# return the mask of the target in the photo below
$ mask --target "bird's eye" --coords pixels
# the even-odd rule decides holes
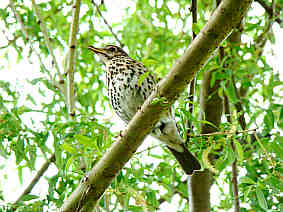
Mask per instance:
[[[112,53],[113,51],[114,53],[115,49],[114,47],[110,47],[109,49]]]

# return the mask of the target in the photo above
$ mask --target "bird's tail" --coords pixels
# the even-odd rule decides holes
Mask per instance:
[[[187,148],[185,144],[181,144],[184,150],[183,152],[179,152],[173,149],[168,146],[167,147],[171,152],[179,163],[186,174],[190,175],[194,173],[192,172],[195,170],[200,170],[201,168],[201,166],[199,162],[195,157]]]

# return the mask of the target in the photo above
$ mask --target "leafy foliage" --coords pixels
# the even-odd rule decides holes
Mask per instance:
[[[34,171],[39,169],[38,162],[54,153],[56,157],[56,172],[44,179],[48,182],[48,193],[45,197],[35,193],[27,194],[18,204],[18,211],[49,211],[61,206],[66,197],[74,190],[84,174],[100,159],[119,133],[112,120],[112,115],[103,80],[104,74],[100,64],[86,48],[88,44],[102,45],[117,42],[90,1],[82,0],[80,19],[80,29],[77,38],[75,73],[76,115],[74,120],[70,120],[67,108],[68,103],[64,91],[66,82],[61,90],[58,74],[54,68],[42,33],[30,1],[15,1],[15,7],[28,32],[29,40],[25,40],[20,24],[8,3],[1,6],[0,16],[3,29],[0,37],[6,41],[0,48],[0,56],[4,62],[0,64],[1,76],[9,73],[13,78],[18,79],[16,74],[6,71],[14,65],[28,63],[35,65],[28,73],[37,72],[36,77],[26,76],[25,81],[16,80],[10,81],[4,77],[0,82],[0,157],[9,162],[0,164],[4,174],[0,176],[4,179],[9,178],[6,169],[10,162],[16,164],[19,179],[21,183],[28,181],[23,174],[24,170]],[[228,97],[233,122],[229,122],[227,117],[223,115],[221,124],[217,128],[220,135],[194,137],[189,140],[190,150],[196,154],[204,166],[214,170],[219,199],[219,204],[213,206],[213,211],[228,210],[233,207],[233,199],[231,175],[231,164],[237,159],[240,173],[239,192],[242,205],[241,211],[255,211],[282,210],[280,191],[282,187],[282,161],[283,131],[282,78],[271,66],[268,60],[269,53],[265,51],[265,42],[274,46],[275,38],[270,25],[275,21],[266,15],[258,14],[245,18],[242,34],[250,40],[233,46],[228,40],[223,43],[226,57],[214,56],[197,76],[193,115],[188,112],[189,99],[186,91],[175,106],[175,114],[182,136],[187,138],[187,121],[194,126],[192,135],[199,135],[201,131],[201,124],[212,124],[198,118],[202,111],[199,104],[201,84],[204,71],[215,70],[210,81],[210,86],[214,85],[217,80],[221,80],[220,87],[216,92],[221,98]],[[113,8],[120,3],[113,1],[114,7],[107,1],[99,8],[132,57],[143,62],[149,69],[161,78],[165,76],[177,59],[182,54],[192,41],[192,30],[198,33],[208,20],[215,7],[215,1],[198,1],[198,23],[192,26],[190,6],[186,1],[148,0],[137,0],[121,3],[125,7]],[[164,202],[178,201],[177,211],[187,211],[187,190],[182,171],[168,151],[153,143],[144,145],[145,151],[137,153],[118,175],[106,192],[100,202],[99,207],[110,211],[154,211],[161,208]],[[72,11],[72,1],[42,1],[38,5],[51,42],[62,72],[68,56],[67,52]],[[246,132],[226,135],[227,131],[242,131],[238,118],[243,113],[249,129],[256,128],[257,136],[251,136]],[[4,207],[11,208],[4,194],[0,190],[0,200]],[[218,156],[212,165],[208,157],[212,153]],[[259,10],[260,6],[254,3],[250,11]],[[242,104],[242,111],[238,112],[235,105]],[[282,8],[282,1],[276,1],[276,7]],[[32,92],[25,91],[25,86],[32,86]],[[235,152],[230,144],[232,139],[235,144]],[[83,169],[81,158],[86,162]],[[223,189],[224,184],[228,186],[228,191]]]

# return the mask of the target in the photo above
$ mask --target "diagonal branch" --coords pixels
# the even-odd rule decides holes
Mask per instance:
[[[16,209],[18,205],[18,204],[22,199],[25,195],[29,194],[34,187],[43,175],[50,165],[51,163],[55,162],[55,154],[53,154],[42,166],[38,171],[35,176],[32,180],[30,184],[28,185],[24,191],[13,204],[13,209]]]
[[[275,12],[273,7],[268,5],[264,0],[254,0],[257,2],[264,8],[269,15],[271,17],[275,17],[274,21],[275,20],[278,24],[281,24],[282,23],[282,19],[279,18],[279,14],[278,14]]]
[[[161,116],[174,102],[192,79],[207,61],[213,52],[217,49],[220,44],[239,23],[246,13],[252,1],[250,0],[241,1],[233,0],[224,0],[203,29],[192,43],[190,47],[176,63],[166,77],[159,83],[157,88],[145,102],[141,108],[130,122],[127,127],[123,132],[121,138],[112,145],[108,151],[104,155],[88,173],[83,179],[76,189],[61,207],[60,211],[91,211],[95,206],[111,182],[133,155],[137,149],[142,143],[147,134],[151,131],[152,127],[157,123]],[[188,71],[187,67],[192,67]]]
[[[92,0],[92,4],[95,6],[97,11],[103,20],[106,26],[107,26],[111,33],[119,44],[121,46],[119,47],[124,47],[124,45],[120,40],[116,34],[114,32],[112,28],[108,22],[107,21],[102,14],[102,13],[99,8],[99,6],[93,1],[95,0]]]
[[[50,41],[47,30],[42,20],[42,19],[39,8],[37,6],[35,2],[35,0],[32,0],[32,4],[39,24],[44,37],[45,42],[48,49],[50,55],[51,55],[53,62],[55,66],[55,68],[59,77],[59,81],[61,85],[62,84],[64,83],[64,80],[59,68],[59,66],[57,62],[56,58],[53,52],[53,47]]]
[[[14,2],[13,0],[10,0],[9,3],[12,10],[15,15],[17,21],[20,23],[21,29],[26,41],[30,40],[29,39],[29,37],[25,26],[22,20],[15,7]]]

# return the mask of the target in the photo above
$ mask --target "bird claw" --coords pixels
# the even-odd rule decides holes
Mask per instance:
[[[124,131],[120,130],[119,134],[113,137],[116,139],[120,138],[124,137],[123,136],[122,132]]]

